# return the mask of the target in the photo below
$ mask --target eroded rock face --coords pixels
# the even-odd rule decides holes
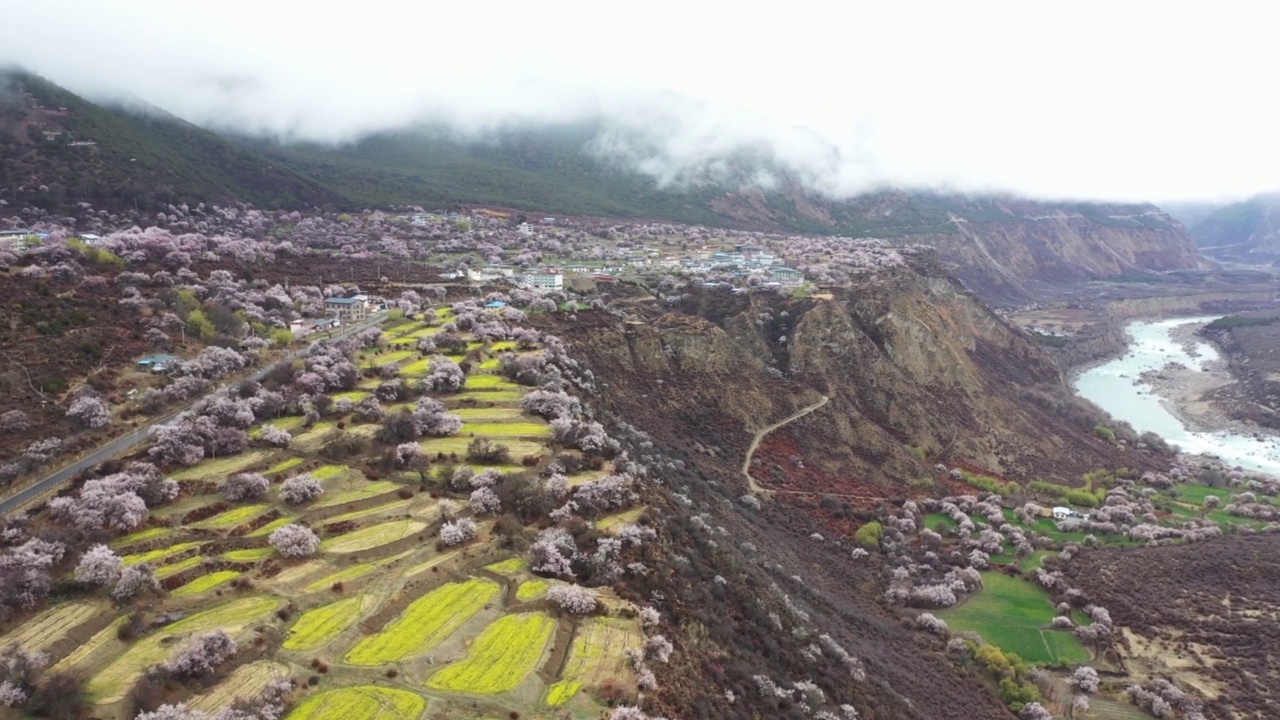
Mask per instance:
[[[1116,461],[1115,449],[1097,440],[1070,407],[1070,393],[1055,363],[1037,346],[955,283],[937,263],[926,258],[888,276],[836,293],[797,301],[766,293],[737,295],[716,289],[694,294],[677,309],[653,309],[651,316],[623,321],[605,315],[583,320],[563,333],[604,382],[603,392],[621,417],[647,419],[677,439],[741,458],[754,433],[828,394],[829,405],[787,427],[797,460],[836,478],[849,477],[881,484],[887,492],[927,473],[934,463],[968,463],[1025,480],[1038,477],[1073,482],[1082,473]]]

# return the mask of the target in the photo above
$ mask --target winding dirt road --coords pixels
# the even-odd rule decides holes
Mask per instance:
[[[743,463],[741,472],[747,481],[752,493],[771,493],[776,491],[762,488],[750,474],[750,463],[757,448],[764,437],[775,430],[807,415],[827,404],[831,398],[823,395],[820,401],[797,412],[778,422],[767,427],[756,433],[751,443]]]

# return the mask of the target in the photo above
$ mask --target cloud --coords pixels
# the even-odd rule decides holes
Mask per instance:
[[[542,2],[412,3],[370,0],[336,7],[267,1],[229,0],[214,6],[127,0],[1,0],[8,39],[0,54],[92,98],[136,96],[201,125],[284,138],[339,143],[421,122],[443,122],[473,139],[505,127],[598,121],[604,129],[590,147],[673,185],[705,176],[735,158],[765,158],[827,194],[847,195],[886,185],[1020,193],[1033,196],[1128,200],[1239,197],[1280,186],[1280,151],[1270,115],[1272,9],[1262,3],[1226,2],[1203,8],[1164,4],[1080,2],[1069,7],[1017,2],[834,3],[805,0],[768,4],[656,0],[629,4],[548,0]]]

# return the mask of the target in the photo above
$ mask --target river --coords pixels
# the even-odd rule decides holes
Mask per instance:
[[[1131,341],[1125,355],[1080,374],[1073,383],[1077,394],[1095,403],[1116,418],[1127,422],[1138,432],[1153,432],[1181,448],[1184,452],[1214,454],[1230,464],[1249,470],[1280,475],[1280,439],[1272,437],[1261,439],[1233,432],[1194,432],[1164,406],[1152,386],[1138,379],[1147,370],[1158,370],[1173,362],[1179,362],[1195,371],[1204,372],[1205,364],[1221,358],[1216,348],[1210,343],[1200,342],[1195,349],[1198,357],[1189,353],[1171,337],[1171,331],[1182,325],[1212,321],[1214,316],[1153,321],[1136,321],[1125,327]]]

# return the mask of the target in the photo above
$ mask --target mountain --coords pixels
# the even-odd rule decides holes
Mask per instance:
[[[1214,212],[1192,227],[1190,232],[1199,249],[1207,255],[1218,259],[1253,264],[1266,264],[1280,262],[1280,193],[1261,194],[1248,200],[1228,205]]]
[[[0,195],[11,204],[29,204],[57,211],[83,201],[102,207],[153,210],[175,202],[247,202],[266,208],[342,204],[345,199],[292,169],[155,108],[106,106],[92,103],[40,77],[20,71],[0,72]]]
[[[762,156],[741,152],[684,177],[680,187],[659,185],[652,177],[600,150],[608,138],[615,145],[621,131],[602,122],[507,130],[479,139],[462,140],[442,126],[422,126],[372,135],[339,147],[303,143],[283,144],[254,138],[219,136],[153,108],[97,106],[29,73],[3,75],[0,117],[0,189],[5,197],[51,209],[66,209],[78,201],[151,213],[177,201],[248,202],[264,208],[330,207],[336,209],[414,205],[438,207],[477,203],[561,215],[645,218],[705,225],[888,239],[901,244],[921,243],[935,245],[965,283],[988,299],[1019,300],[1035,296],[1036,285],[1201,267],[1202,261],[1181,224],[1154,206],[1029,201],[1017,198],[887,190],[840,200],[809,189]],[[754,181],[763,171],[776,180],[767,191]]]

